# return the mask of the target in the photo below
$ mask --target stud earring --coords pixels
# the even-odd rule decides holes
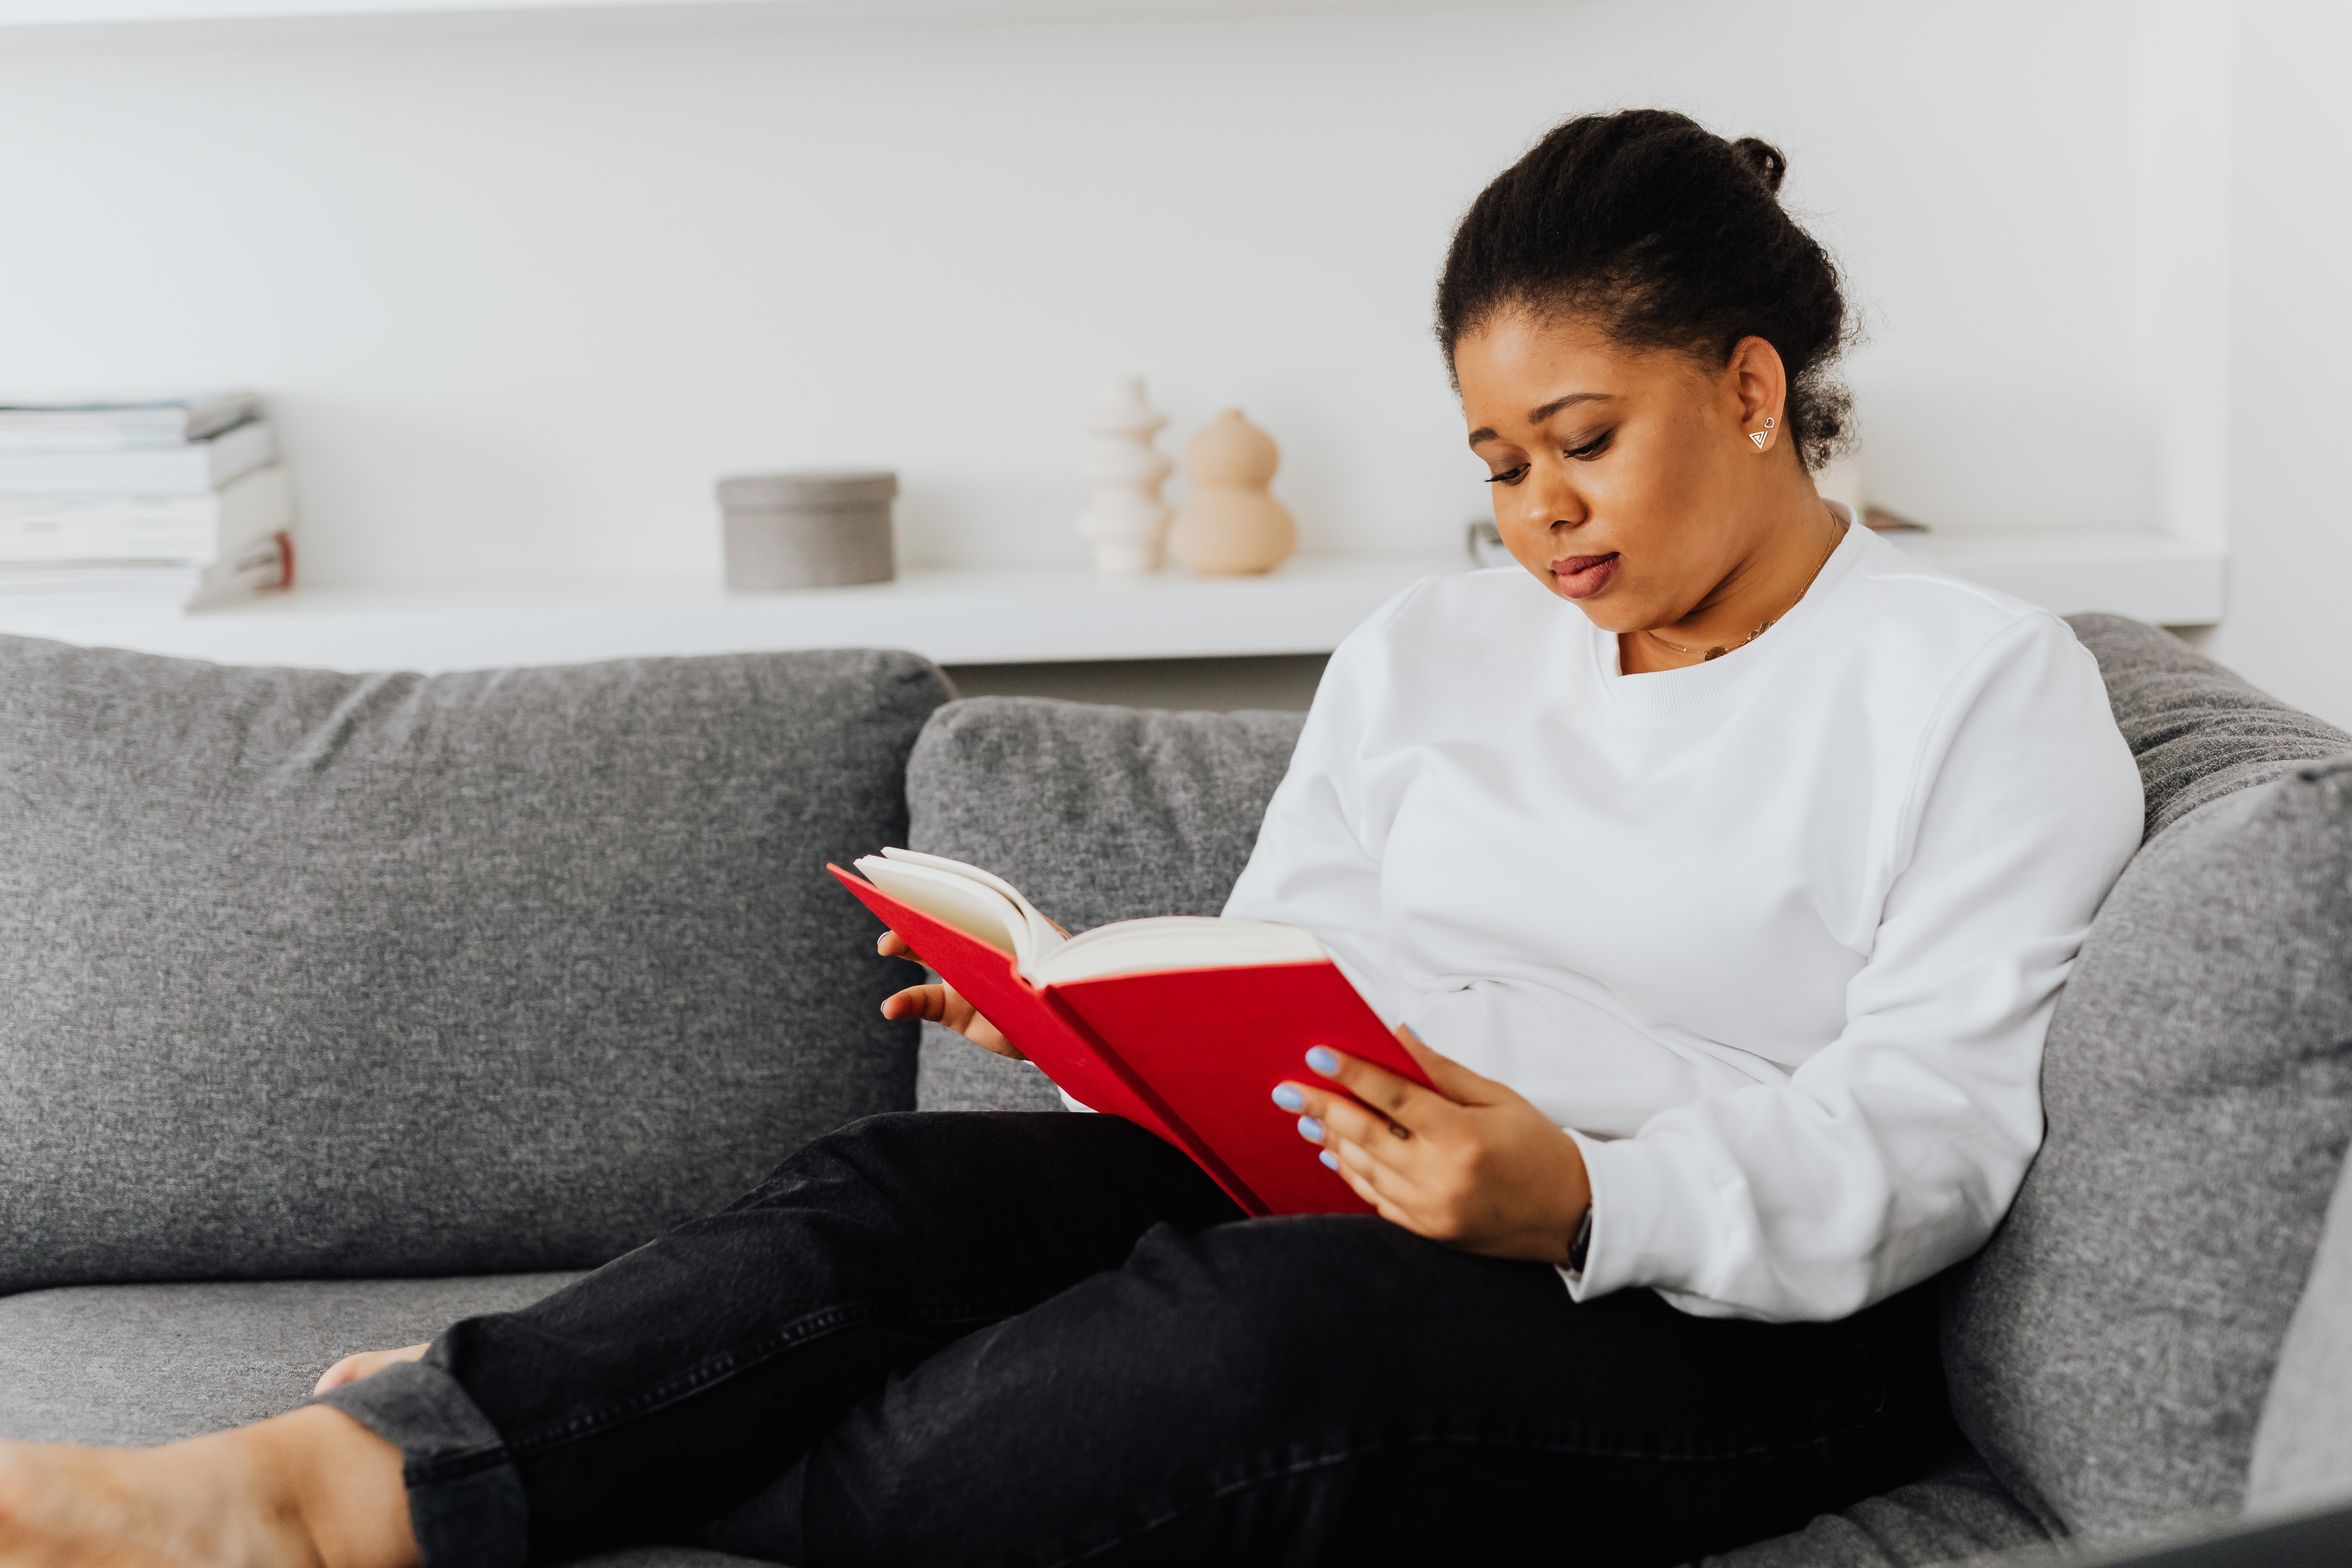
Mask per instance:
[[[1760,433],[1750,433],[1750,438],[1759,451],[1765,448],[1767,441],[1767,435]],[[1777,425],[1777,417],[1768,416],[1766,422],[1767,432]]]

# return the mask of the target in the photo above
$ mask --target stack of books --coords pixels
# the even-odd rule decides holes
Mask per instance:
[[[177,396],[44,401],[0,401],[0,596],[36,594],[190,609],[293,584],[294,497],[289,473],[278,460],[275,432],[256,394],[231,392]]]

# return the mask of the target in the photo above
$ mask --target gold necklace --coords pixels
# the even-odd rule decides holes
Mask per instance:
[[[1764,621],[1746,637],[1735,642],[1708,648],[1700,657],[1700,662],[1711,661],[1754,641],[1797,606],[1844,538],[1847,523],[1841,518],[1829,547],[1796,597],[1776,616]],[[1645,629],[1644,635],[1672,650],[1685,657],[1701,653],[1698,649],[1673,643],[1652,630]]]

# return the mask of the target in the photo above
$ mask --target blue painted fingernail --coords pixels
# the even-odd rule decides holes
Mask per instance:
[[[1289,1084],[1286,1083],[1277,1086],[1272,1092],[1272,1099],[1276,1105],[1284,1110],[1296,1112],[1303,1110],[1304,1099],[1300,1089]]]
[[[1314,1071],[1325,1076],[1330,1076],[1336,1073],[1339,1066],[1338,1055],[1328,1048],[1318,1046],[1308,1050],[1305,1056],[1306,1062]]]
[[[1334,1171],[1338,1170],[1339,1163],[1335,1155],[1328,1150],[1318,1152],[1318,1159],[1327,1167]]]
[[[1303,1116],[1298,1119],[1297,1128],[1302,1137],[1311,1142],[1321,1143],[1324,1137],[1324,1128],[1318,1120],[1310,1116]]]

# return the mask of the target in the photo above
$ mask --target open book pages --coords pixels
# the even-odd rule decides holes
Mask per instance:
[[[899,900],[999,950],[1013,954],[1024,970],[1067,940],[1009,882],[963,862],[896,847],[856,860],[856,868],[867,880]]]
[[[857,871],[891,896],[1013,957],[1022,974],[1034,984],[1044,985],[1118,974],[1319,962],[1327,955],[1311,933],[1296,926],[1203,917],[1165,916],[1116,922],[1066,939],[1016,889],[993,874],[952,859],[897,848],[856,860]]]

